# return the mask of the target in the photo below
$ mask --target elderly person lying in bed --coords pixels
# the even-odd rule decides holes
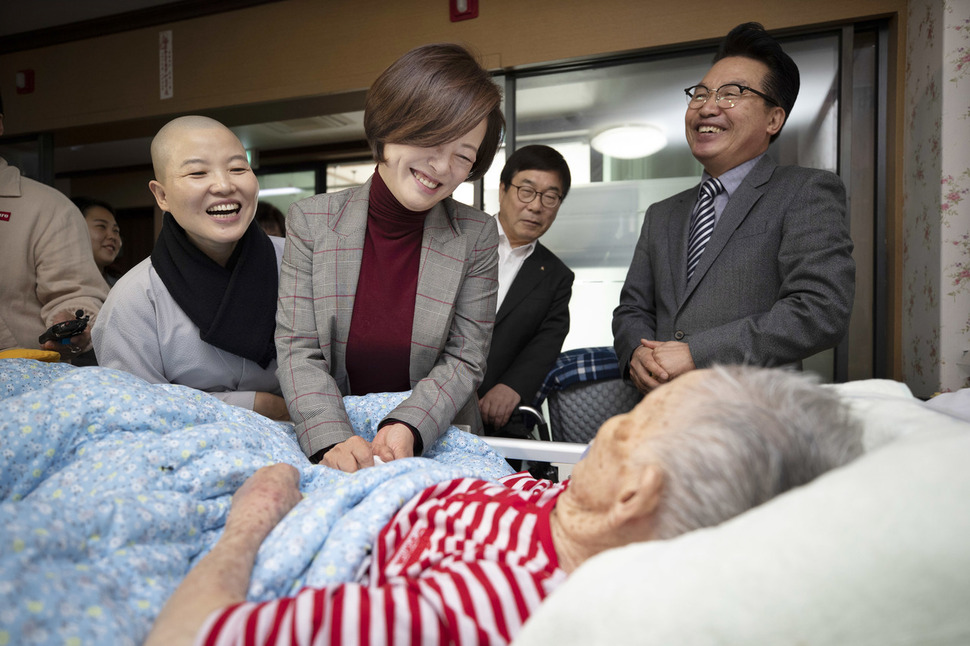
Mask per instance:
[[[692,372],[651,392],[632,412],[612,418],[602,426],[587,456],[574,467],[572,479],[562,485],[533,479],[523,472],[494,483],[463,478],[431,486],[407,502],[378,536],[368,569],[357,582],[301,591],[294,597],[263,603],[245,603],[252,566],[263,539],[301,498],[297,470],[282,463],[257,471],[236,493],[223,535],[211,552],[192,570],[167,603],[149,636],[148,644],[294,643],[508,643],[546,595],[587,559],[604,550],[634,542],[670,538],[695,529],[716,525],[861,454],[861,429],[834,394],[801,374],[760,368],[724,367]]]

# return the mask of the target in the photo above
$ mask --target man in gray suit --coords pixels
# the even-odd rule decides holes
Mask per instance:
[[[746,23],[734,28],[722,42],[712,67],[699,84],[687,89],[686,136],[693,155],[705,166],[701,185],[649,207],[613,320],[615,348],[622,372],[644,393],[689,371],[716,363],[745,363],[768,366],[800,363],[804,358],[837,344],[847,331],[855,287],[855,266],[851,254],[853,245],[847,229],[844,185],[835,174],[815,169],[778,166],[765,152],[779,134],[798,94],[799,72],[794,62],[758,23]]]

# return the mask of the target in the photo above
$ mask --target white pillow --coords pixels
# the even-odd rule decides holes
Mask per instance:
[[[924,430],[926,426],[925,405],[913,396],[905,384],[890,380],[873,379],[850,382],[827,386],[837,391],[841,399],[845,402],[856,417],[863,422],[863,444],[867,452],[913,432]]]
[[[867,431],[881,439],[901,430],[909,435],[718,527],[687,534],[674,540],[642,543],[608,551],[583,564],[526,624],[515,646],[661,644],[798,644],[802,646],[840,644],[970,644],[970,425],[928,409],[917,400],[881,393],[872,401],[858,391],[854,409],[866,412]]]

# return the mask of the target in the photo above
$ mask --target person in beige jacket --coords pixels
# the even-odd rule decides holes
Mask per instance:
[[[108,288],[95,263],[86,225],[78,210],[68,198],[53,188],[22,176],[19,170],[0,156],[0,256],[3,260],[3,278],[0,282],[0,351],[12,348],[39,349],[38,337],[54,323],[74,319],[77,309],[94,319],[108,294]],[[90,323],[87,330],[66,344],[47,342],[44,349],[57,350],[66,360],[91,348]],[[0,136],[3,132],[3,105],[0,97]]]

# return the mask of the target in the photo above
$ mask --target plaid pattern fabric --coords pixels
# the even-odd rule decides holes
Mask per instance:
[[[554,366],[546,376],[534,402],[534,406],[540,406],[551,392],[564,389],[571,385],[581,382],[622,378],[614,348],[605,346],[573,349],[561,353]]]
[[[361,187],[304,199],[291,205],[287,222],[287,241],[281,268],[276,337],[280,385],[288,404],[299,442],[308,456],[354,434],[341,397],[351,391],[345,363],[346,344],[351,321],[366,228],[370,179]],[[493,217],[447,198],[433,207],[426,216],[413,321],[411,325],[410,375],[413,393],[385,416],[417,428],[427,448],[454,422],[480,428],[475,391],[483,376],[489,338],[494,321],[497,286],[497,227]]]

